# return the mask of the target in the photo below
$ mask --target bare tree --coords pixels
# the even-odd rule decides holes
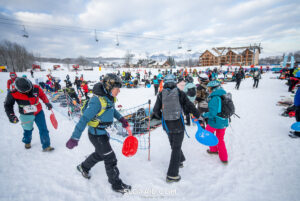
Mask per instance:
[[[85,57],[81,56],[79,56],[76,60],[79,65],[83,66],[87,66],[89,63],[89,62]]]

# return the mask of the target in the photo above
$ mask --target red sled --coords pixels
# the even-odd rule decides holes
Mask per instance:
[[[50,115],[50,119],[52,124],[55,129],[59,128],[58,127],[58,123],[55,116],[53,111],[51,109],[52,114]]]
[[[125,129],[127,130],[129,135],[125,140],[123,144],[122,150],[122,154],[127,157],[130,157],[136,154],[138,147],[138,141],[136,137],[132,136],[132,133],[129,127],[129,126]]]

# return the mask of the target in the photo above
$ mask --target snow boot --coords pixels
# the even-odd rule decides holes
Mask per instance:
[[[183,168],[184,166],[183,162],[180,162],[179,168]]]
[[[179,175],[177,176],[167,176],[166,179],[167,184],[168,183],[179,182],[181,180],[181,176]]]
[[[220,161],[225,165],[229,164],[228,163],[228,161]]]
[[[290,132],[289,136],[292,138],[300,138],[300,136],[296,134],[294,133],[296,132],[291,131]]]
[[[80,173],[81,171],[82,176],[87,179],[90,179],[91,177],[88,171],[83,170],[82,165],[81,164],[77,166],[77,169]]]
[[[43,148],[43,152],[50,152],[54,150],[54,148],[50,146],[48,147],[44,149]]]
[[[30,149],[31,147],[31,143],[27,143],[29,144],[25,144],[25,149]]]
[[[212,152],[208,149],[207,148],[207,153],[210,154],[218,154],[218,152]]]
[[[121,180],[120,183],[116,184],[112,184],[112,187],[113,191],[124,194],[125,193],[129,192],[130,190],[131,192],[131,186],[123,183]]]

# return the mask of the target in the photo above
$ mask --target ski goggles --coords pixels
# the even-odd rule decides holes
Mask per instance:
[[[12,78],[16,78],[16,75],[15,74],[11,74],[10,77]]]

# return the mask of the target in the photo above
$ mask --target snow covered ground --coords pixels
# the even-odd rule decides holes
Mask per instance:
[[[241,82],[240,90],[234,90],[234,83],[223,84],[224,89],[232,93],[237,113],[241,118],[233,118],[231,125],[226,131],[225,140],[229,157],[229,165],[222,164],[217,156],[208,155],[206,151],[207,147],[198,143],[194,137],[196,126],[186,128],[191,138],[185,137],[182,149],[186,156],[185,168],[179,170],[182,179],[179,183],[167,184],[165,179],[170,157],[170,148],[166,133],[159,127],[151,133],[151,161],[147,161],[148,151],[139,150],[135,156],[131,158],[124,157],[121,152],[122,145],[115,141],[110,141],[117,156],[121,179],[126,183],[133,186],[132,194],[121,195],[112,191],[108,182],[103,163],[99,163],[91,170],[92,178],[88,180],[84,179],[76,169],[76,165],[83,161],[94,149],[88,138],[86,130],[82,136],[78,146],[71,150],[65,148],[65,143],[69,139],[74,128],[74,122],[70,121],[63,115],[56,112],[56,117],[59,123],[59,127],[56,131],[51,125],[49,118],[50,112],[45,109],[52,145],[56,150],[51,153],[43,153],[39,139],[38,130],[36,126],[33,133],[32,148],[26,151],[21,141],[23,131],[20,125],[10,124],[5,114],[4,107],[0,108],[1,115],[0,166],[0,201],[31,201],[35,200],[44,201],[62,200],[68,201],[117,200],[147,200],[151,198],[155,200],[185,200],[250,201],[295,201],[300,199],[300,148],[300,139],[291,139],[288,135],[290,125],[294,122],[294,118],[281,117],[282,107],[276,106],[281,96],[290,96],[284,81],[269,78],[275,74],[267,73],[262,76],[258,89],[252,89],[253,79],[247,79]],[[121,104],[125,107],[129,107],[144,103],[150,98],[155,103],[154,89],[152,88],[121,89],[117,104]],[[0,102],[4,102],[6,95],[6,82],[9,73],[0,73],[0,87],[4,92],[0,94]],[[98,80],[99,75],[106,72],[83,72],[86,79]],[[68,72],[73,81],[75,74],[66,71],[53,72],[53,76],[64,78]],[[36,77],[45,76],[46,72],[35,73]],[[17,105],[15,109],[17,114]]]

